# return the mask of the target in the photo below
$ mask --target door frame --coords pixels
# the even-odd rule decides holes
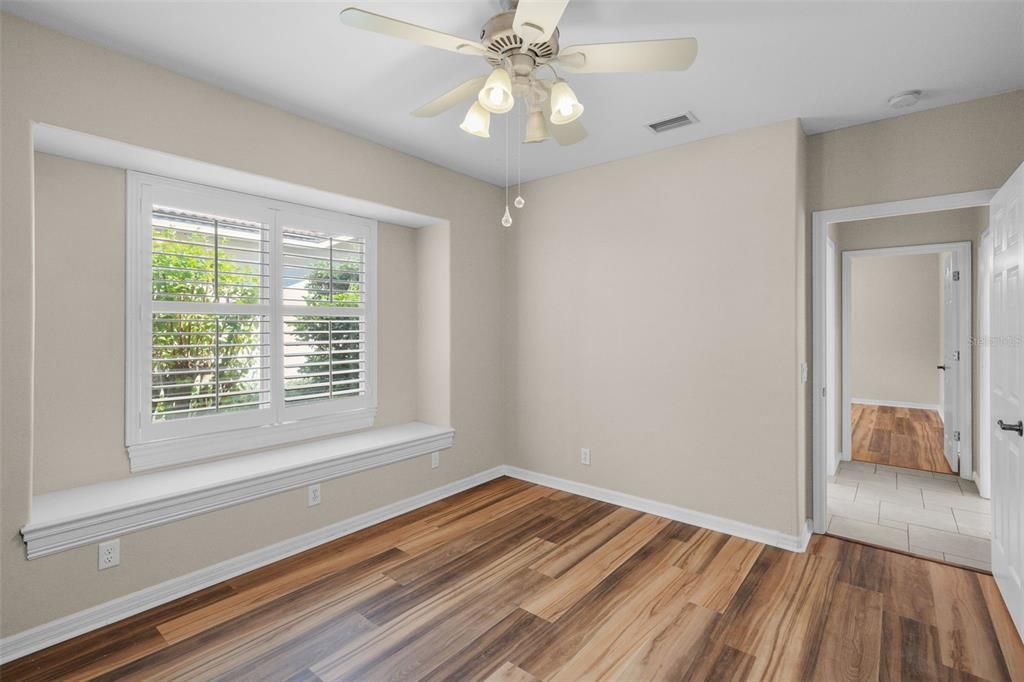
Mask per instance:
[[[835,223],[982,206],[988,206],[997,190],[991,189],[842,208],[816,211],[812,212],[812,332],[813,362],[812,439],[812,516],[814,531],[820,534],[826,532],[828,467],[824,431],[824,411],[826,407],[826,386],[824,369],[825,341],[825,273],[824,262],[829,225]]]
[[[978,435],[977,469],[978,477],[976,481],[981,497],[991,499],[991,430],[985,426],[993,423],[991,416],[991,383],[990,379],[991,365],[991,345],[982,342],[978,347],[978,365],[979,399],[977,421],[981,426]],[[990,228],[986,228],[979,237],[978,270],[977,274],[978,318],[978,326],[977,335],[979,339],[987,339],[991,337],[991,319],[992,263],[992,235]]]
[[[829,475],[834,475],[840,460],[844,458],[841,450],[836,447],[837,435],[836,431],[842,431],[836,420],[839,409],[835,392],[825,395],[825,441]],[[827,377],[834,379],[837,375],[837,361],[835,323],[837,312],[834,305],[826,305],[825,350],[823,367]],[[826,236],[825,284],[827,301],[835,302],[839,275],[836,271],[835,265],[838,247],[831,237]]]
[[[958,381],[959,388],[958,405],[962,424],[959,469],[959,477],[971,480],[973,471],[972,430],[973,423],[972,404],[972,374],[973,362],[971,353],[972,301],[972,244],[968,241],[963,241],[845,251],[842,254],[842,369],[842,398],[843,460],[849,460],[852,456],[852,403],[850,355],[851,347],[850,339],[852,308],[851,286],[852,282],[852,263],[854,259],[868,257],[890,257],[950,253],[956,254],[961,280],[966,286],[967,295],[958,295],[958,345],[961,352]],[[927,409],[933,406],[903,404],[903,406]]]

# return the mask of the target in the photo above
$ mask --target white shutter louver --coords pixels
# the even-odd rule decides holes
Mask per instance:
[[[323,234],[286,226],[282,233],[283,374],[285,405],[293,406],[321,400],[366,394],[367,368],[365,239],[350,236]]]

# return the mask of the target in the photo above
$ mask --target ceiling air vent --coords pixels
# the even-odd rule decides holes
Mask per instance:
[[[684,113],[686,114],[653,123],[647,125],[653,132],[658,133],[690,125],[699,121],[691,112]]]

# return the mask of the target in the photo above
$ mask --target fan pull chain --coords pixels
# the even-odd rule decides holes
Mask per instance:
[[[521,155],[523,144],[521,140],[521,126],[522,114],[516,113],[517,167],[517,196],[514,201],[514,206],[518,209],[524,208],[525,202],[521,194]],[[525,110],[525,101],[524,108]]]
[[[509,227],[513,224],[509,209],[509,138],[510,124],[506,119],[505,128],[505,189],[506,201],[504,214],[501,220],[501,224],[505,227]]]

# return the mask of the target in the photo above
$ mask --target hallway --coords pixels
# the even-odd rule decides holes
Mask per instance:
[[[954,474],[943,454],[943,423],[937,412],[931,410],[885,406],[866,405],[854,403],[851,407],[852,439],[852,460],[944,474]]]

